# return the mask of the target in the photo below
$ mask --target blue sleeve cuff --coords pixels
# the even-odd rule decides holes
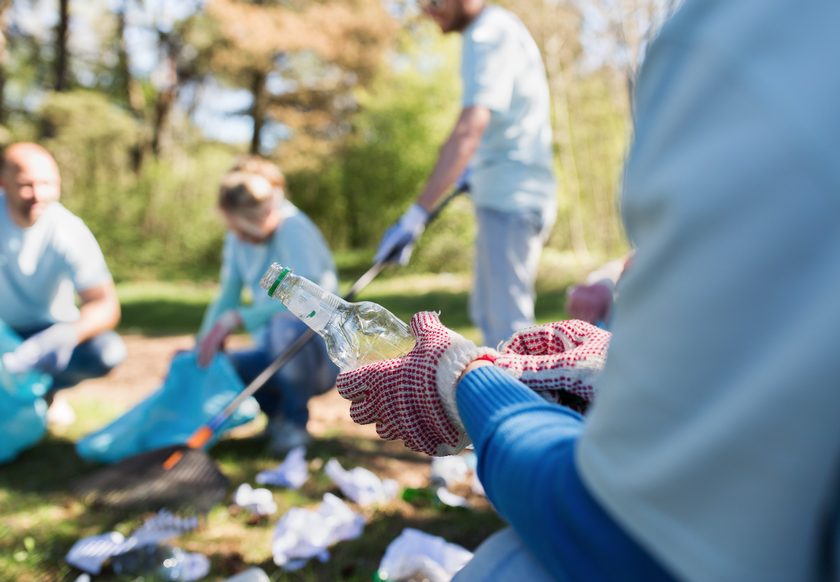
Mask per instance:
[[[458,384],[456,394],[456,401],[461,418],[468,433],[476,446],[485,442],[487,437],[493,432],[497,424],[515,410],[531,408],[543,408],[558,409],[581,422],[582,417],[570,409],[550,404],[531,390],[502,370],[489,366],[484,366],[467,373]]]
[[[456,399],[462,420],[476,448],[479,475],[488,497],[501,515],[507,520],[535,557],[559,579],[582,580],[620,580],[629,578],[654,581],[671,581],[669,574],[612,519],[589,492],[579,476],[575,463],[576,445],[584,427],[583,417],[568,408],[547,402],[502,370],[490,366],[477,368],[465,375],[458,385]]]

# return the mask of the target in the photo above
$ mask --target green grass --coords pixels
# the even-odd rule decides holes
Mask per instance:
[[[79,419],[66,434],[51,434],[15,461],[0,468],[0,580],[73,580],[78,573],[64,563],[65,554],[77,539],[115,529],[126,534],[139,523],[137,518],[126,520],[110,514],[90,511],[72,497],[67,489],[77,478],[98,468],[76,457],[73,440],[115,418],[124,409],[117,403],[89,397],[74,397],[72,391],[69,396]],[[365,510],[367,522],[362,538],[337,545],[332,551],[332,558],[325,564],[313,562],[297,573],[285,574],[271,563],[270,535],[279,516],[291,506],[315,506],[332,484],[317,470],[301,492],[274,490],[280,511],[270,520],[254,522],[245,515],[218,506],[209,515],[202,529],[175,541],[175,545],[210,556],[214,580],[224,578],[255,564],[264,568],[276,580],[370,580],[387,544],[406,527],[415,527],[472,549],[503,524],[487,504],[471,511],[416,507],[400,500],[379,509]],[[213,284],[145,282],[124,282],[117,286],[124,310],[120,330],[152,337],[196,333],[204,310],[216,291]],[[395,271],[377,279],[358,298],[380,302],[406,321],[416,310],[440,310],[444,323],[475,341],[480,337],[466,315],[470,279],[468,275],[402,275]],[[308,455],[317,465],[334,456],[346,467],[364,466],[375,472],[398,460],[425,469],[429,459],[408,452],[400,443],[388,443],[374,439],[349,438],[339,433],[329,435],[310,449]],[[234,485],[251,482],[258,471],[275,466],[277,461],[265,455],[263,443],[255,437],[222,439],[210,452]],[[538,320],[546,321],[564,318],[565,282],[549,279],[543,281],[537,305]],[[368,267],[359,259],[346,259],[339,262],[344,289]]]
[[[194,334],[200,325],[204,311],[216,292],[217,284],[206,282],[153,282],[122,282],[117,286],[123,310],[120,331],[155,336]],[[467,307],[471,278],[468,273],[442,274],[402,275],[397,267],[388,267],[355,299],[373,301],[381,304],[406,321],[417,311],[426,310],[440,311],[443,323],[473,340],[479,340],[479,334],[470,322]],[[581,266],[565,260],[558,265],[553,261],[550,268],[541,270],[535,316],[540,323],[565,318],[564,305],[566,287],[583,272]],[[342,293],[370,267],[368,253],[344,252],[336,256]]]

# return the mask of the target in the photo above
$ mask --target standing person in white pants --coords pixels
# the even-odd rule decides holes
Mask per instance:
[[[463,86],[462,111],[450,135],[442,147],[436,164],[419,198],[383,237],[376,255],[377,262],[393,257],[404,265],[408,261],[413,243],[422,232],[435,206],[471,162],[470,190],[476,206],[478,230],[475,248],[475,283],[470,300],[471,317],[483,334],[485,344],[494,346],[534,322],[535,282],[540,254],[554,221],[556,210],[556,186],[552,168],[551,132],[548,87],[543,63],[537,46],[522,22],[510,12],[479,0],[426,0],[421,3],[425,13],[436,22],[444,33],[457,32],[463,36],[461,71]]]

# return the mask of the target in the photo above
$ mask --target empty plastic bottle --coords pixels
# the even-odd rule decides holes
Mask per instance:
[[[382,306],[372,302],[350,303],[304,278],[294,274],[287,268],[274,262],[260,282],[269,295],[281,301],[288,310],[324,338],[329,356],[343,372],[377,361],[403,356],[414,347],[416,340],[406,324]]]
[[[122,576],[141,576],[145,579],[167,582],[189,582],[203,578],[209,571],[209,561],[207,557],[200,554],[186,552],[178,548],[165,545],[149,544],[132,548],[126,552],[110,557],[111,568],[115,574]]]

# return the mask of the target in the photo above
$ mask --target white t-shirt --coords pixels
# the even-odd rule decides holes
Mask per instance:
[[[59,203],[52,203],[33,226],[24,229],[16,225],[9,214],[5,194],[0,193],[0,319],[13,328],[22,330],[62,322],[76,321],[79,313],[76,304],[76,293],[110,282],[111,276],[100,248],[92,233],[82,221]]]
[[[577,462],[584,482],[611,515],[652,554],[685,580],[788,582],[831,579],[828,555],[837,549],[840,513],[840,217],[840,43],[838,2],[803,3],[780,0],[687,0],[651,46],[637,86],[635,142],[628,158],[622,209],[636,252],[614,307],[609,355],[577,454]]]
[[[464,31],[461,70],[463,85],[462,107],[483,106],[491,110],[491,119],[472,162],[471,189],[476,205],[503,211],[544,210],[555,208],[556,188],[552,167],[552,142],[549,92],[543,63],[537,46],[526,28],[514,14],[495,6],[487,6]]]

